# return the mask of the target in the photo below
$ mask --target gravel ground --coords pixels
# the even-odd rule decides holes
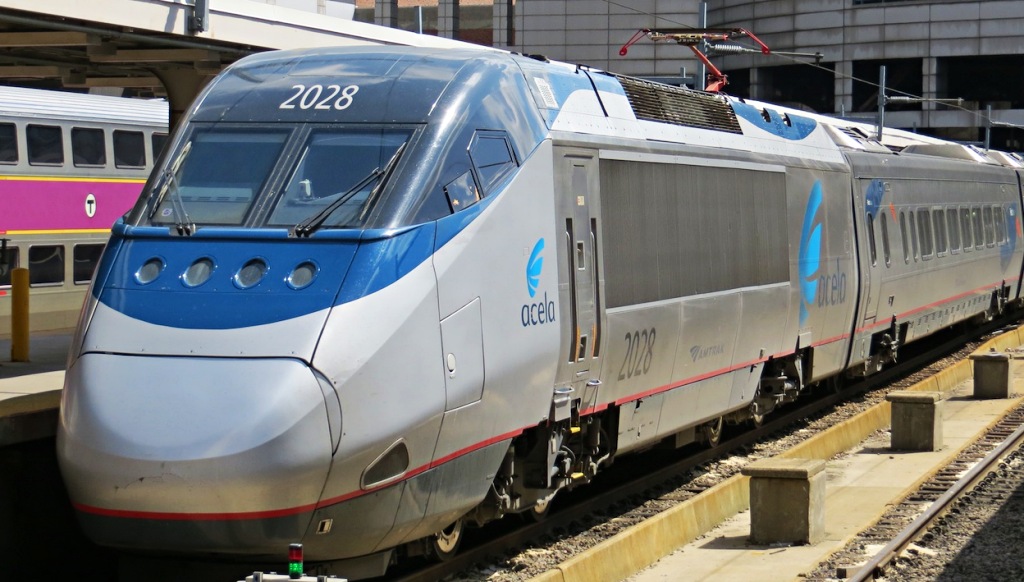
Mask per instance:
[[[540,574],[618,533],[693,496],[693,489],[703,489],[721,482],[737,473],[749,462],[774,456],[796,445],[817,433],[860,413],[883,400],[888,391],[904,389],[931,375],[956,363],[976,349],[980,342],[971,344],[924,369],[890,385],[856,397],[828,412],[792,425],[750,448],[713,461],[646,492],[641,499],[630,500],[629,506],[610,508],[602,514],[595,514],[585,523],[578,523],[569,531],[560,531],[548,539],[539,539],[533,544],[507,556],[504,560],[447,578],[450,582],[466,580],[496,582],[520,582]]]

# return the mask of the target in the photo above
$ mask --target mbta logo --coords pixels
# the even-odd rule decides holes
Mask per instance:
[[[521,322],[524,327],[547,324],[556,320],[554,303],[548,299],[546,291],[541,299],[536,297],[543,268],[544,259],[542,253],[545,247],[545,242],[542,237],[536,243],[531,253],[526,266],[526,276],[527,290],[531,299],[537,299],[537,302],[524,304],[521,309]]]

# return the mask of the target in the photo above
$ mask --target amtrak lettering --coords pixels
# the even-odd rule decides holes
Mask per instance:
[[[720,355],[725,352],[723,343],[717,345],[707,346],[695,345],[690,348],[690,353],[692,361],[695,362],[710,356]]]
[[[521,322],[524,327],[540,325],[555,321],[555,307],[554,302],[549,300],[545,291],[542,299],[536,302],[524,304],[521,309]],[[529,258],[526,268],[527,289],[531,299],[535,297],[539,284],[544,262],[542,254],[545,244],[544,239],[540,238],[535,244]]]

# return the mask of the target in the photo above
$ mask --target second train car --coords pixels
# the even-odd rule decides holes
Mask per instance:
[[[303,542],[308,561],[358,559],[384,567],[399,548],[442,555],[455,551],[464,524],[478,525],[508,513],[541,512],[556,492],[586,483],[615,457],[659,444],[717,440],[724,422],[755,420],[808,387],[847,374],[869,374],[895,358],[901,346],[957,322],[989,316],[1019,299],[1022,262],[1020,160],[900,133],[900,152],[867,137],[855,124],[504,52],[385,48],[294,50],[250,56],[225,70],[196,101],[134,209],[114,227],[76,336],[61,408],[57,457],[85,533],[100,544],[137,550],[255,557],[279,554],[288,542]]]

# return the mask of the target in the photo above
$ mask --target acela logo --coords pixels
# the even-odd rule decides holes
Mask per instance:
[[[814,305],[818,289],[818,274],[821,259],[822,225],[817,216],[822,200],[822,192],[821,183],[816,181],[811,190],[804,216],[800,240],[799,257],[799,283],[802,299],[800,305],[799,323],[803,328],[809,315],[808,306]]]
[[[555,321],[555,306],[553,301],[549,301],[545,291],[542,299],[533,303],[524,304],[521,309],[521,322],[524,327],[543,324]],[[526,266],[527,291],[532,299],[536,296],[543,267],[543,258],[541,254],[545,248],[544,239],[540,238],[536,243],[531,253]]]
[[[544,239],[540,238],[536,243],[531,253],[526,270],[526,275],[528,290],[531,299],[535,296],[543,266],[543,258],[540,254],[544,248]]]

